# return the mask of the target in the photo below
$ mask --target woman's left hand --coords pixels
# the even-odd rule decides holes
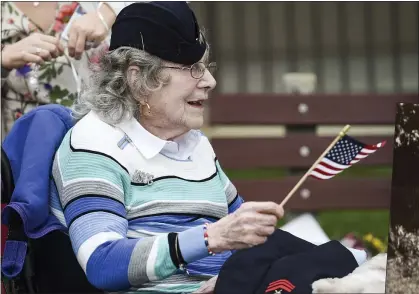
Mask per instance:
[[[107,4],[103,4],[98,11],[92,11],[74,20],[69,30],[68,52],[70,56],[80,60],[80,58],[85,49],[86,41],[93,42],[97,46],[107,37],[108,33],[116,18],[116,16],[112,9]],[[100,19],[99,13],[103,17],[103,21]],[[107,28],[103,22],[104,21],[107,26]]]
[[[199,289],[192,293],[193,294],[208,294],[213,293],[213,292],[215,288],[216,283],[218,276],[215,276],[203,284]]]

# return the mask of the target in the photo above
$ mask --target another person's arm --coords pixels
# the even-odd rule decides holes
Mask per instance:
[[[1,49],[1,84],[3,85],[10,71],[21,67],[28,63],[43,64],[44,62],[63,54],[63,47],[59,44],[59,40],[54,37],[38,33],[34,33],[17,42],[10,44],[2,44]]]
[[[34,63],[41,64],[53,58],[60,56],[63,52],[63,48],[60,44],[58,39],[55,37],[38,33],[34,33],[26,37],[15,43],[2,45],[1,56],[1,67],[7,69],[12,69],[19,68],[28,63]]]
[[[107,37],[116,18],[116,17],[123,8],[134,2],[123,2],[125,1],[113,2],[105,1],[99,3],[98,7],[96,10],[88,12],[74,21],[71,26],[69,31],[68,50],[70,56],[79,59],[86,48],[86,41],[94,42],[96,45],[103,41]]]

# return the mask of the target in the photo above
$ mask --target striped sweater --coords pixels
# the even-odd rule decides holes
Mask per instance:
[[[199,137],[190,155],[186,160],[177,160],[161,153],[145,156],[139,147],[139,140],[133,141],[120,128],[106,124],[93,113],[89,113],[68,132],[55,156],[53,167],[53,181],[51,189],[51,211],[68,230],[75,254],[89,281],[98,288],[111,292],[168,293],[189,293],[195,291],[202,282],[217,274],[225,260],[230,256],[232,252],[225,252],[209,257],[203,238],[203,225],[207,222],[214,222],[237,209],[243,201],[230,181],[222,170],[211,145],[207,138],[199,133]],[[170,255],[168,236],[170,232],[179,232],[179,244],[182,255],[187,263],[187,272],[179,270],[174,264]],[[152,175],[153,181],[143,182],[144,175]]]

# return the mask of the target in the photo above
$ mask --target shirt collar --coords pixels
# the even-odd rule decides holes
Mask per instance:
[[[115,126],[121,129],[131,140],[135,146],[142,154],[146,159],[150,159],[160,153],[172,158],[182,160],[186,160],[191,156],[201,137],[201,131],[192,130],[183,135],[176,138],[172,141],[164,140],[152,134],[148,131],[134,118],[124,120]]]

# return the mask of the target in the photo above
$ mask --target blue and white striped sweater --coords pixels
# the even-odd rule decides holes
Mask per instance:
[[[243,201],[221,168],[205,136],[195,150],[190,162],[174,161],[167,157],[158,155],[150,160],[144,158],[129,145],[123,151],[117,147],[118,132],[102,122],[103,133],[96,131],[92,133],[81,120],[66,136],[55,157],[53,169],[54,182],[58,193],[51,193],[51,210],[68,228],[74,251],[90,282],[97,287],[110,291],[133,291],[137,292],[158,291],[165,293],[191,292],[198,288],[201,282],[218,273],[223,263],[232,253],[227,252],[209,257],[204,244],[202,227],[205,222],[213,222],[237,209]],[[189,276],[179,271],[174,265],[170,256],[167,236],[169,232],[179,232],[179,242],[183,257],[189,263],[187,267]],[[134,166],[141,166],[141,170],[156,175],[153,185],[140,185],[131,181]]]

